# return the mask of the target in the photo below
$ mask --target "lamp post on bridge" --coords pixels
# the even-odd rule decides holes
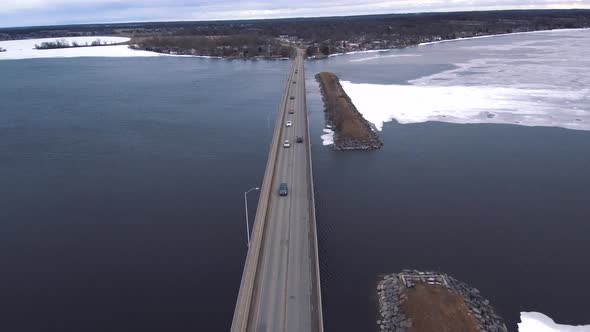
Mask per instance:
[[[247,236],[247,245],[249,248],[250,238],[249,224],[248,207],[247,194],[252,191],[254,190],[258,190],[261,188],[257,187],[255,187],[250,189],[244,193],[245,211],[246,220]]]

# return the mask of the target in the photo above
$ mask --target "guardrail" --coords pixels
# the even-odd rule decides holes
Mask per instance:
[[[267,164],[259,199],[255,221],[252,232],[252,236],[245,263],[231,328],[231,332],[246,332],[248,327],[248,323],[251,310],[252,298],[255,289],[258,266],[260,261],[260,254],[264,238],[266,218],[268,211],[269,198],[273,188],[271,188],[274,176],[276,166],[276,162],[283,125],[286,113],[286,107],[288,100],[291,87],[290,81],[292,80],[295,70],[295,63],[293,63],[287,82],[275,125],[275,130],[271,142]]]
[[[307,130],[308,153],[309,171],[308,173],[310,186],[309,186],[311,201],[310,219],[313,241],[312,248],[315,254],[313,256],[316,275],[317,289],[313,289],[312,292],[315,292],[318,308],[315,309],[318,311],[318,321],[317,323],[319,332],[323,332],[323,319],[320,276],[318,244],[315,202],[312,161],[311,150],[311,137],[309,123],[309,117],[307,112],[307,108],[305,84],[305,79],[303,79],[305,114]],[[304,72],[304,61],[302,66]]]

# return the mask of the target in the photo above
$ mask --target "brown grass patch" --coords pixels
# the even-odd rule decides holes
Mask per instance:
[[[404,290],[408,296],[402,305],[402,309],[405,313],[407,317],[412,319],[413,325],[408,332],[478,332],[477,323],[474,317],[469,314],[469,310],[461,295],[450,291],[444,287],[419,283],[415,287]]]
[[[342,138],[348,138],[358,140],[370,140],[373,134],[368,126],[349,98],[344,91],[340,84],[337,76],[328,72],[321,72],[317,76],[323,91],[325,105],[329,118],[333,125],[336,133]]]

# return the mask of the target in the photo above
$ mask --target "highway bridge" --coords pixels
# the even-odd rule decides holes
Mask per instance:
[[[292,332],[323,331],[316,223],[308,116],[306,106],[303,50],[299,50],[290,70],[283,98],[280,105],[257,209],[250,245],[248,251],[231,328],[231,332],[271,332],[288,331]],[[279,183],[287,183],[289,191],[287,196],[279,196]],[[303,143],[296,143],[296,137],[303,137]],[[290,141],[290,147],[283,146],[285,140]],[[286,121],[292,121],[292,126],[286,127]]]

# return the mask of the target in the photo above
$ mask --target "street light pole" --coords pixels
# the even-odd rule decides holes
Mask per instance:
[[[258,190],[260,189],[259,187],[255,187],[250,189],[244,193],[245,211],[246,220],[247,238],[247,245],[249,248],[250,239],[249,220],[248,211],[248,207],[247,194],[252,191],[254,190]]]

